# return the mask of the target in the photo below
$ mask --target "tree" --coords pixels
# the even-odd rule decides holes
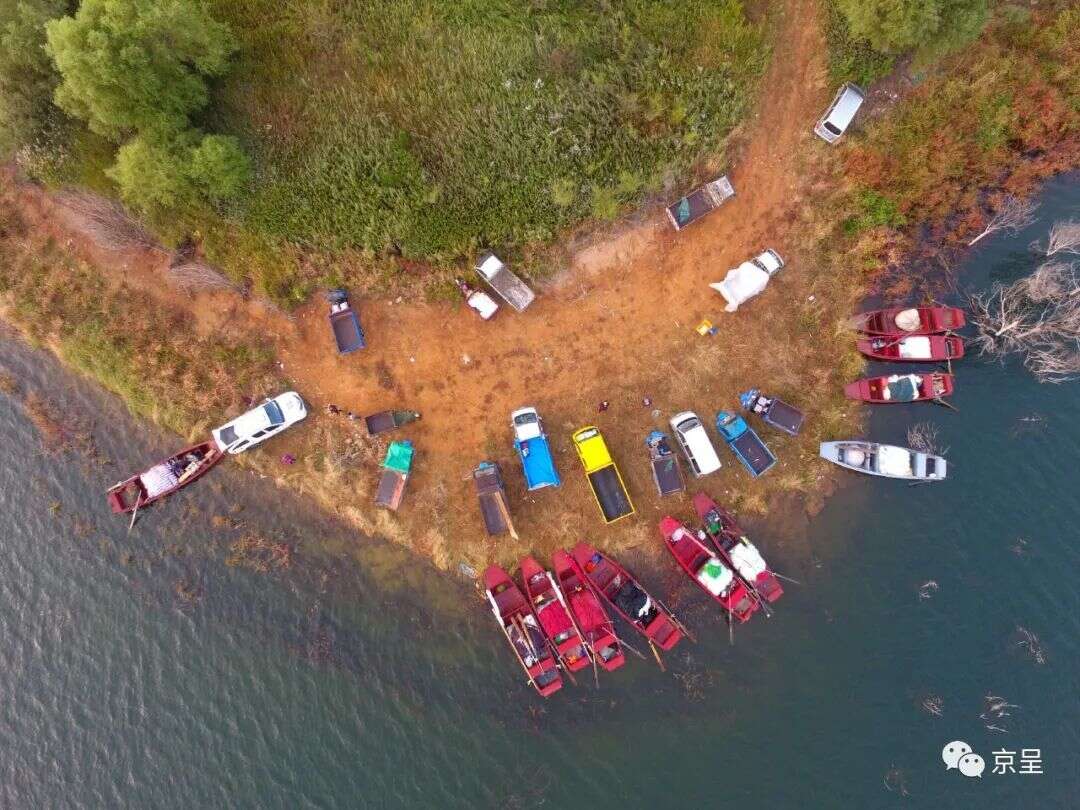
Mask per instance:
[[[60,80],[44,46],[46,41],[45,22],[68,12],[68,0],[0,0],[0,154],[9,152],[33,141],[40,135],[60,124],[62,116],[53,104],[53,93]]]
[[[1080,378],[1080,279],[1074,266],[1057,261],[1041,265],[1034,273],[1009,285],[995,283],[989,291],[971,296],[972,321],[978,332],[972,343],[983,353],[1004,358],[1012,353],[1022,355],[1026,366],[1040,382],[1060,383]]]
[[[1038,203],[1019,199],[1010,195],[1005,197],[998,210],[988,221],[983,231],[969,241],[968,246],[972,246],[985,237],[1000,230],[1004,230],[1014,234],[1034,222]]]
[[[74,16],[51,21],[46,25],[47,47],[63,79],[55,92],[55,103],[68,114],[86,121],[92,131],[118,142],[135,133],[175,133],[189,128],[189,116],[206,105],[209,98],[205,78],[222,75],[236,46],[227,26],[214,20],[199,0],[84,0]],[[134,147],[132,154],[145,154],[146,143]]]
[[[188,135],[177,138],[156,138],[152,136],[137,136],[120,147],[117,152],[115,165],[106,172],[117,185],[122,199],[130,206],[147,212],[160,208],[172,208],[190,202],[194,197],[194,189],[187,170],[187,160],[191,147]]]
[[[250,179],[251,168],[249,159],[240,146],[236,138],[230,136],[214,135],[206,135],[200,144],[191,151],[187,172],[192,182],[200,188],[209,199],[219,201],[228,200],[236,198]]]
[[[867,40],[874,49],[883,53],[895,54],[919,48],[929,52],[942,53],[960,47],[978,36],[987,20],[988,0],[837,0],[855,38]]]

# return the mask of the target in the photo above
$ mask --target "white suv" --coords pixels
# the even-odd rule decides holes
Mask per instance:
[[[687,411],[677,414],[670,419],[670,425],[689,462],[693,474],[699,478],[717,471],[722,465],[705,428],[695,413]]]
[[[846,82],[841,86],[825,114],[817,123],[813,129],[816,134],[829,143],[834,143],[842,136],[854,118],[865,99],[865,94],[863,90],[851,82]]]
[[[264,441],[307,417],[307,407],[298,393],[289,391],[269,399],[255,408],[212,431],[213,438],[221,451],[236,454]]]

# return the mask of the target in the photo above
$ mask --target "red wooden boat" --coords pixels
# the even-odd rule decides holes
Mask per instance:
[[[706,533],[721,556],[752,591],[768,603],[776,602],[784,592],[776,575],[768,566],[756,548],[747,537],[731,513],[721,507],[705,493],[697,493],[693,499],[693,504]]]
[[[866,312],[855,316],[852,323],[855,329],[869,335],[892,337],[900,337],[906,335],[924,335],[948,332],[960,329],[966,324],[964,311],[956,307],[936,306],[925,307],[896,307]]]
[[[586,577],[572,557],[565,551],[560,549],[553,554],[553,563],[558,584],[568,603],[576,625],[596,659],[597,663],[607,671],[618,669],[625,663],[625,657],[614,631],[612,622],[595,593],[588,585]]]
[[[216,443],[211,440],[186,448],[140,474],[131,477],[112,486],[106,493],[108,502],[114,513],[127,513],[147,506],[173,493],[198,479],[211,469],[224,456]]]
[[[591,663],[588,651],[570,613],[562,593],[556,585],[553,576],[531,557],[526,557],[521,564],[521,571],[525,592],[538,619],[542,630],[559,657],[564,667],[570,671],[578,671]]]
[[[666,546],[689,577],[706,593],[725,608],[733,618],[741,622],[746,622],[759,606],[742,581],[737,577],[729,566],[681,523],[667,515],[660,521],[660,530]]]
[[[936,400],[951,395],[954,389],[954,375],[938,372],[926,374],[915,374],[891,375],[861,379],[845,386],[845,395],[849,398],[873,404],[903,404],[913,402]]]
[[[507,573],[498,566],[491,566],[482,574],[487,600],[507,640],[532,684],[541,696],[548,697],[562,687],[562,678],[556,660],[524,595]]]
[[[683,634],[680,623],[668,609],[648,594],[636,579],[609,556],[602,553],[583,541],[575,546],[571,555],[590,584],[614,609],[627,622],[663,650],[669,650],[680,640]]]
[[[961,338],[954,336],[930,335],[919,335],[897,338],[876,337],[857,341],[857,348],[862,354],[873,359],[894,362],[938,362],[958,359],[964,356],[964,344]]]

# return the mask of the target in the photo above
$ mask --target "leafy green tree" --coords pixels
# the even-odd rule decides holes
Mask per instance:
[[[125,203],[134,208],[147,212],[159,209],[170,209],[189,203],[196,195],[187,170],[187,160],[191,150],[190,136],[163,138],[148,136],[136,136],[118,149],[114,166],[106,172],[116,184]]]
[[[83,0],[76,15],[49,22],[46,26],[48,49],[63,80],[54,93],[57,105],[72,116],[85,120],[92,131],[119,142],[132,133],[167,133],[184,131],[189,125],[189,115],[205,106],[209,99],[205,78],[223,74],[236,45],[228,28],[213,18],[199,0]],[[135,146],[131,154],[144,154],[148,142]]]
[[[187,172],[190,179],[209,199],[222,201],[236,198],[250,179],[251,169],[250,161],[235,137],[221,135],[206,135],[200,144],[191,151]]]
[[[987,19],[988,0],[836,0],[848,21],[853,35],[868,41],[873,48],[883,53],[898,53],[918,48],[933,53],[943,53],[961,46],[978,36]]]
[[[44,47],[46,40],[45,23],[68,12],[68,0],[0,0],[0,155],[32,141],[61,122],[62,116],[52,103],[52,95],[60,79]]]

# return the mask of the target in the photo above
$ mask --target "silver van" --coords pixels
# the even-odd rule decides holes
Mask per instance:
[[[813,129],[816,134],[829,143],[834,143],[842,136],[854,118],[865,99],[865,92],[853,83],[846,82],[840,88],[825,114],[817,123]]]
[[[689,462],[693,474],[699,478],[717,471],[721,468],[721,463],[704,426],[695,413],[687,411],[677,414],[670,419],[670,425]]]

